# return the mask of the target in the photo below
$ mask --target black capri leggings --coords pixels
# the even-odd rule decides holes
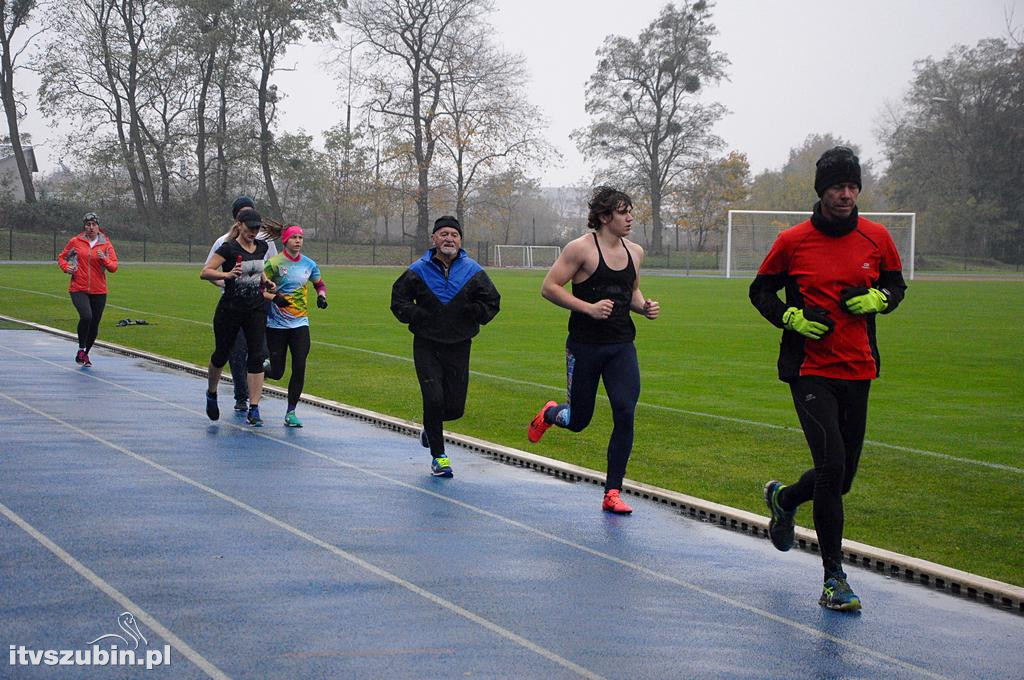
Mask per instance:
[[[311,346],[310,334],[308,325],[294,328],[283,329],[273,328],[266,328],[266,334],[267,344],[269,349],[270,367],[266,374],[267,378],[276,380],[282,377],[285,370],[286,352],[291,351],[291,375],[288,386],[288,411],[294,410],[297,404],[303,389],[307,357]]]
[[[89,351],[93,345],[98,335],[98,330],[105,306],[107,294],[91,294],[84,292],[71,292],[70,297],[80,317],[77,329],[79,347]]]
[[[215,338],[215,348],[210,360],[213,366],[221,368],[227,363],[240,328],[244,333],[247,347],[247,358],[246,363],[247,373],[263,373],[266,318],[263,305],[247,310],[234,310],[224,307],[223,300],[218,304],[213,320],[213,326]]]

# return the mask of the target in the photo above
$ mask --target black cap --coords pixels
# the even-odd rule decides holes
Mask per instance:
[[[232,205],[231,210],[232,217],[237,220],[239,211],[246,207],[255,209],[255,205],[253,199],[247,196],[243,195],[235,199]]]
[[[830,187],[842,183],[852,183],[857,185],[858,190],[862,189],[861,176],[861,170],[858,158],[850,147],[838,146],[823,153],[816,164],[815,182],[814,186],[816,193],[819,197]]]
[[[258,226],[262,226],[262,216],[254,210],[249,210],[242,215],[239,220],[248,227]]]
[[[454,216],[446,215],[440,217],[435,221],[432,233],[436,233],[440,229],[444,227],[450,227],[457,230],[461,239],[463,236],[463,230],[458,220]]]

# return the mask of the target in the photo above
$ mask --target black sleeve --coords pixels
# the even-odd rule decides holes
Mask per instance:
[[[235,265],[235,250],[232,246],[232,241],[229,239],[223,242],[216,250],[215,253],[220,256],[225,260],[225,264],[231,264],[224,271],[230,271]]]
[[[494,318],[500,310],[500,295],[493,283],[485,271],[482,270],[475,275],[477,286],[474,292],[472,303],[475,310],[475,320],[481,324],[486,324]]]
[[[783,328],[782,318],[788,306],[777,296],[777,291],[785,287],[787,280],[787,273],[777,274],[758,274],[749,287],[749,297],[751,302],[764,318],[779,328]]]
[[[882,270],[879,277],[876,287],[886,295],[887,303],[887,308],[881,313],[886,314],[891,313],[901,303],[905,296],[907,286],[900,270]]]
[[[406,270],[393,284],[390,310],[401,323],[410,324],[420,315],[426,314],[425,310],[418,307],[415,301],[415,290],[418,277],[410,270]]]

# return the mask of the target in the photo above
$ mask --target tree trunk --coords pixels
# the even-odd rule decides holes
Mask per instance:
[[[17,115],[16,100],[14,94],[14,63],[11,57],[11,46],[10,42],[13,37],[13,29],[9,35],[7,25],[0,25],[0,43],[2,43],[2,61],[0,61],[0,96],[7,118],[10,141],[17,165],[24,192],[24,199],[26,203],[33,203],[37,201],[31,174],[21,142]]]
[[[197,199],[201,221],[204,228],[212,227],[211,220],[209,198],[209,193],[207,185],[207,139],[205,114],[210,85],[212,80],[215,65],[216,47],[207,54],[208,61],[204,70],[196,110],[197,132],[196,154],[198,174]]]
[[[661,211],[662,190],[656,162],[652,164],[652,171],[649,178],[650,186],[650,193],[652,220],[652,228],[651,251],[655,254],[660,254],[663,249],[663,227]]]
[[[260,125],[260,160],[268,199],[272,213],[278,219],[283,219],[283,214],[273,180],[270,164],[270,152],[272,145],[272,138],[270,130],[270,117],[268,113],[268,102],[267,93],[270,71],[272,64],[272,57],[264,60],[258,94],[258,113]]]

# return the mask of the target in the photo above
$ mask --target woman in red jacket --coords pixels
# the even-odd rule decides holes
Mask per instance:
[[[118,264],[116,253],[105,233],[99,228],[97,214],[90,212],[83,217],[83,232],[71,238],[58,257],[58,264],[64,272],[71,275],[69,293],[80,318],[77,329],[79,347],[75,361],[86,367],[92,366],[88,354],[96,339],[107,296],[106,272],[116,272]]]

